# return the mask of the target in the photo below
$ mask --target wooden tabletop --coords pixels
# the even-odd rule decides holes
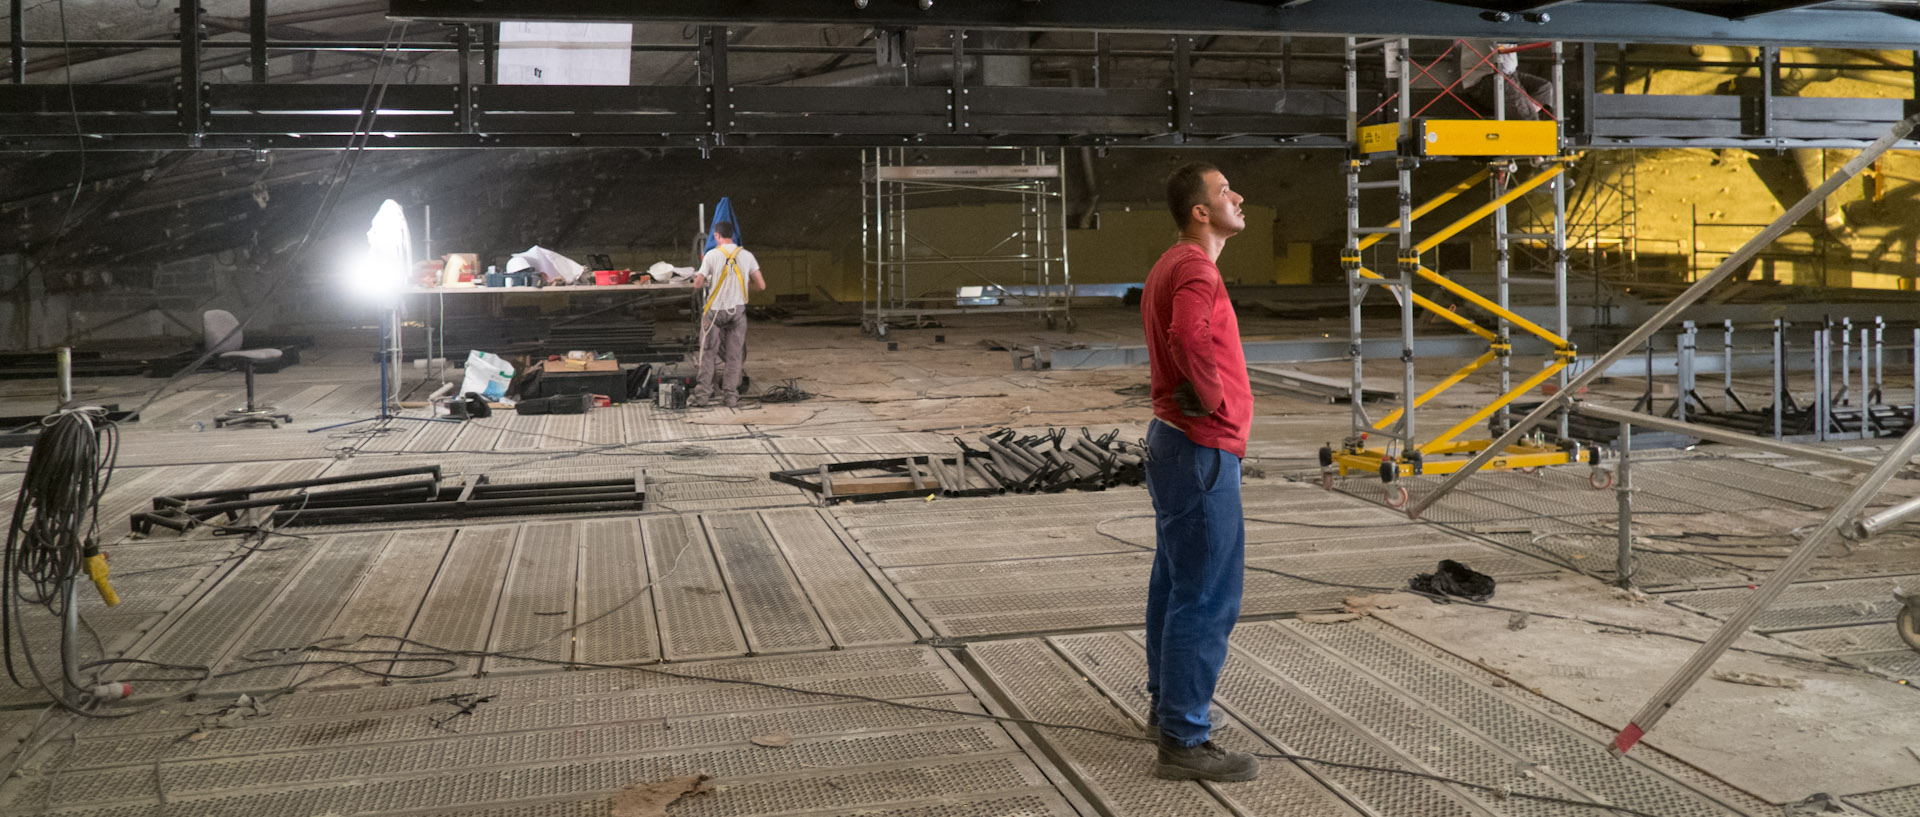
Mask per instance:
[[[683,283],[649,284],[633,284],[598,286],[498,287],[456,287],[410,288],[404,293],[410,295],[433,294],[497,294],[584,295],[623,292],[683,292],[697,289],[691,282]]]

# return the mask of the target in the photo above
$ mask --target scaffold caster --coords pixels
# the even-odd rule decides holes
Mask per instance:
[[[1318,462],[1320,466],[1320,477],[1321,487],[1325,490],[1332,491],[1335,473],[1333,451],[1330,446],[1322,446],[1318,452]]]
[[[1396,509],[1404,508],[1409,502],[1409,492],[1404,484],[1388,484],[1385,489],[1384,501],[1387,506]]]
[[[1077,327],[1075,319],[1070,314],[1064,318],[1064,326],[1067,333],[1073,333]]]
[[[1055,330],[1057,323],[1056,318],[1052,313],[1047,313],[1044,317],[1045,326],[1049,330]]]
[[[1538,466],[1528,466],[1516,469],[1522,474],[1533,475],[1539,475],[1542,471],[1542,467]]]
[[[1899,637],[1911,648],[1920,652],[1920,594],[1910,595],[1896,591],[1896,599],[1902,601],[1903,605],[1896,618],[1896,627]]]
[[[1589,482],[1594,489],[1604,490],[1610,488],[1614,485],[1614,474],[1611,470],[1595,468],[1590,471]]]

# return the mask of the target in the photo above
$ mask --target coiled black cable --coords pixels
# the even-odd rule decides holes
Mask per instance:
[[[43,430],[35,441],[15,504],[0,573],[0,650],[9,677],[16,685],[25,686],[14,666],[14,635],[21,634],[21,652],[40,684],[20,619],[22,604],[40,605],[57,617],[65,614],[63,588],[81,576],[83,559],[98,552],[98,501],[110,484],[119,444],[117,426],[105,420],[105,410],[91,407],[61,411],[42,420]]]

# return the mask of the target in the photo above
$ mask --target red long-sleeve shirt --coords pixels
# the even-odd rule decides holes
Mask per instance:
[[[1151,396],[1155,417],[1182,430],[1196,444],[1222,449],[1244,458],[1250,429],[1253,401],[1237,320],[1217,266],[1199,245],[1180,241],[1164,253],[1146,278],[1141,306],[1151,370]],[[1175,388],[1190,381],[1203,407],[1212,412],[1202,418],[1183,415],[1174,398]]]

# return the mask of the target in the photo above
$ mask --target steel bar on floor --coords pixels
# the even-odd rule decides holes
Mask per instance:
[[[1850,536],[1855,539],[1864,539],[1872,537],[1909,518],[1920,514],[1920,497],[1915,497],[1873,514],[1863,517],[1856,522],[1851,530]]]
[[[1841,530],[1852,525],[1860,510],[1897,474],[1908,467],[1909,461],[1920,452],[1920,425],[1916,425],[1828,516],[1825,520],[1745,601],[1739,609],[1727,616],[1719,629],[1667,682],[1616,737],[1609,751],[1617,755],[1626,753],[1672,709],[1685,694],[1774,601],[1795,581],[1800,578],[1826,548],[1837,541]]]
[[[1718,427],[1685,422],[1647,414],[1642,414],[1586,402],[1574,402],[1572,411],[1606,421],[1628,423],[1655,430],[1670,432],[1726,444],[1745,447],[1791,457],[1803,458],[1856,471],[1867,471],[1879,466],[1878,462],[1846,455],[1820,448],[1757,437]]]
[[[1485,449],[1428,493],[1410,503],[1406,513],[1413,519],[1496,457],[1503,456],[1507,448],[1570,401],[1613,363],[1638,346],[1777,239],[1815,207],[1856,176],[1920,124],[1920,113],[1907,117],[1791,207],[1708,274],[1671,301],[1595,361],[1593,365],[1527,414]]]

